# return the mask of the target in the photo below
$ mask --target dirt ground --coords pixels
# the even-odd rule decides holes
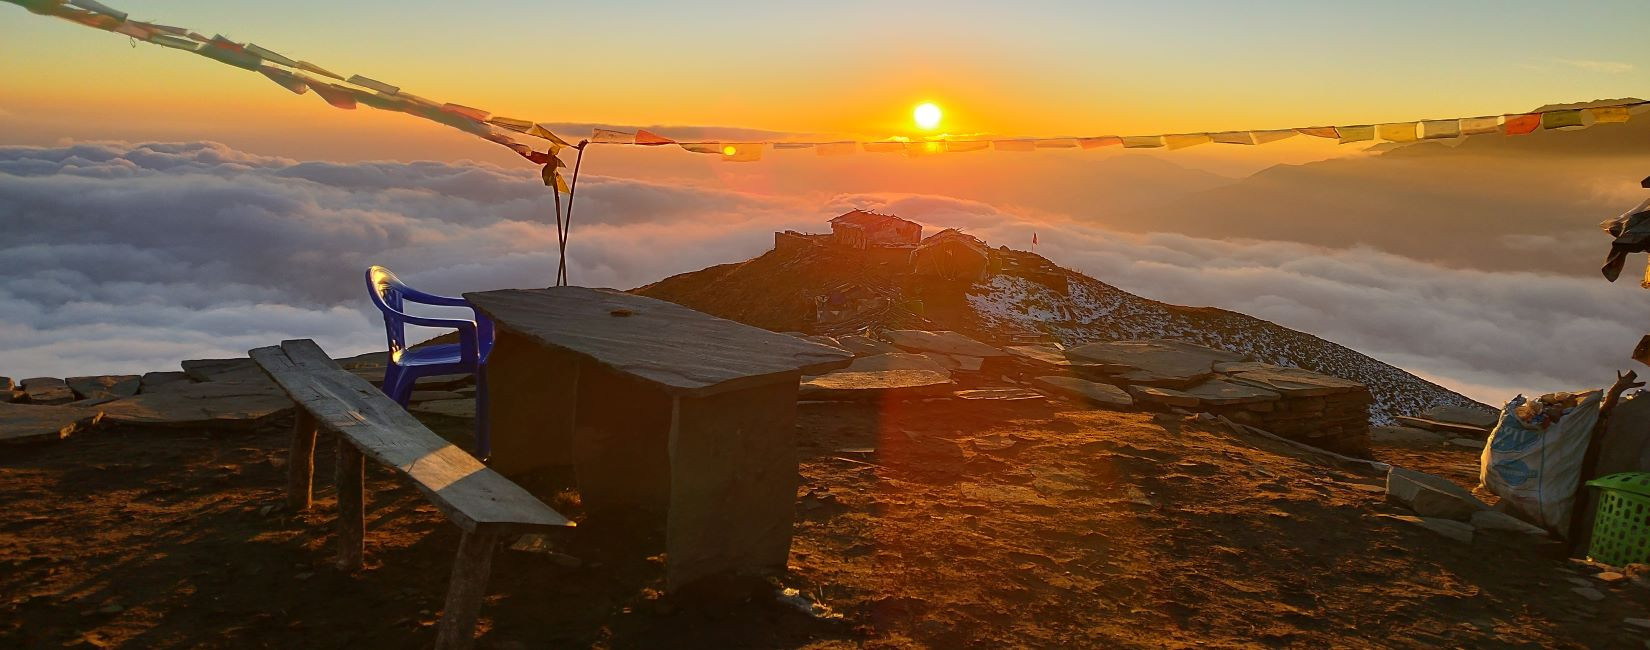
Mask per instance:
[[[1380,514],[1408,514],[1384,501],[1381,477],[1310,465],[1183,416],[1082,410],[1065,404],[960,407],[952,401],[877,405],[802,404],[798,429],[803,472],[790,571],[763,590],[664,597],[657,539],[620,549],[570,535],[549,541],[556,554],[500,549],[481,621],[482,648],[1215,647],[1645,647],[1645,631],[1625,626],[1622,619],[1650,617],[1650,592],[1632,582],[1608,587],[1551,545],[1481,533],[1470,547]],[[431,645],[458,533],[414,491],[369,463],[368,566],[354,575],[333,568],[330,462],[318,463],[319,503],[306,514],[281,509],[288,421],[276,421],[251,433],[103,430],[52,444],[0,450],[0,647],[407,648]],[[1378,448],[1377,457],[1472,485],[1477,454],[1464,448]],[[544,473],[521,482],[563,513],[580,515],[568,473]],[[768,590],[791,587],[830,612],[812,615]],[[468,422],[438,418],[431,425],[452,438],[465,434]],[[1588,581],[1607,596],[1592,603],[1570,589]]]

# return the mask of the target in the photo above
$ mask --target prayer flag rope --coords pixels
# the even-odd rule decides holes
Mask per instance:
[[[438,102],[404,92],[400,87],[359,75],[345,77],[306,61],[292,59],[252,43],[238,43],[219,35],[209,38],[187,29],[137,21],[94,0],[4,0],[41,15],[53,16],[165,47],[187,51],[260,74],[297,95],[311,90],[330,105],[349,110],[361,106],[406,113],[453,127],[507,147],[529,161],[543,166],[543,181],[563,193],[571,189],[560,173],[566,166],[557,155],[570,146],[582,152],[586,144],[634,146],[674,145],[690,152],[717,156],[725,162],[760,161],[765,150],[811,149],[824,156],[865,153],[895,153],[910,156],[981,151],[1028,152],[1046,149],[1151,148],[1177,150],[1209,143],[1254,146],[1303,135],[1342,143],[1407,142],[1490,134],[1521,135],[1540,130],[1574,130],[1600,123],[1622,123],[1650,108],[1645,101],[1537,112],[1357,125],[1146,135],[1109,135],[1074,137],[938,137],[915,140],[901,137],[875,141],[847,140],[817,141],[776,140],[735,142],[713,141],[678,141],[643,129],[631,132],[597,128],[588,139],[572,146],[540,122],[501,116],[460,104]],[[543,152],[518,140],[519,135],[543,141]]]

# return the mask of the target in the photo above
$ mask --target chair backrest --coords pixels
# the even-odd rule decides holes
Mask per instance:
[[[407,287],[395,274],[385,267],[374,265],[366,270],[366,281],[372,301],[382,313],[384,319],[390,357],[392,362],[399,358],[400,352],[405,349],[405,324],[401,317],[403,312],[402,290]]]

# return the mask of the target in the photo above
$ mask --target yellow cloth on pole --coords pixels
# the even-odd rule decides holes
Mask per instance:
[[[1379,137],[1384,140],[1394,142],[1408,142],[1417,140],[1417,124],[1413,122],[1404,122],[1402,123],[1387,123],[1378,125],[1377,130]]]
[[[1153,135],[1151,136],[1123,136],[1121,139],[1122,145],[1126,148],[1154,148],[1164,146],[1164,137],[1160,135]]]

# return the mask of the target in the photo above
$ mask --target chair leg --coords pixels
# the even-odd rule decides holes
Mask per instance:
[[[338,515],[338,566],[345,571],[358,570],[362,565],[364,550],[364,458],[360,451],[342,436],[338,438],[336,460]]]
[[[477,457],[485,462],[490,456],[490,428],[488,386],[485,365],[479,367],[475,373],[477,382],[476,399],[476,445]]]
[[[287,502],[290,510],[296,512],[307,510],[312,504],[313,488],[314,452],[317,436],[317,426],[315,418],[306,409],[298,408],[296,414],[292,435],[292,441],[288,464]]]
[[[439,650],[469,648],[473,645],[475,628],[480,606],[485,595],[497,534],[489,532],[465,532],[462,536],[453,566],[444,610],[438,625],[435,647]]]

